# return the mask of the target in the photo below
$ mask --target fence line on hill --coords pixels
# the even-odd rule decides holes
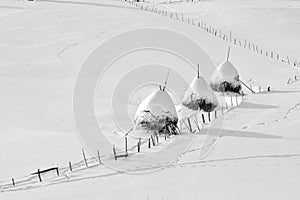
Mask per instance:
[[[112,157],[116,161],[123,156],[126,160],[130,153],[131,155],[141,153],[142,145],[145,148],[150,149],[163,143],[162,142],[175,137],[165,133],[161,138],[158,134],[151,134],[150,137],[141,138],[131,137],[128,135],[124,136],[125,142],[125,147],[117,149],[114,144],[112,147],[112,151],[111,155],[107,155],[105,156],[101,155],[98,149],[96,156],[92,157],[87,157],[83,148],[82,151],[82,160],[77,161],[76,163],[72,163],[70,160],[66,162],[66,166],[62,167],[56,166],[41,170],[40,167],[37,171],[26,176],[14,177],[9,180],[4,181],[0,181],[0,192],[13,191],[22,190],[28,188],[28,185],[32,184],[36,184],[44,181],[43,175],[54,171],[57,177],[64,175],[68,172],[70,173],[78,171],[78,170],[90,168],[95,166],[104,165],[103,158],[108,158]],[[184,118],[189,122],[187,123],[183,120],[182,125],[192,134],[196,133],[201,131],[199,124],[206,124],[224,115],[229,111],[239,106],[239,104],[244,101],[244,95],[237,95],[234,97],[230,96],[231,100],[231,103],[220,106],[212,112],[207,112],[205,117],[205,113],[201,113],[200,116],[194,115]],[[134,139],[136,144],[128,148],[128,143],[129,137]],[[196,125],[196,128],[194,130],[192,124]],[[241,98],[240,103],[239,103],[239,98]],[[195,118],[195,120],[191,119]],[[129,153],[129,149],[131,152]]]
[[[136,140],[134,145],[129,149],[128,148],[128,136],[125,137],[125,148],[118,149],[113,145],[111,155],[101,156],[100,151],[97,151],[97,156],[88,158],[86,156],[84,149],[82,149],[82,155],[83,159],[75,163],[68,161],[67,166],[59,168],[58,166],[49,168],[44,170],[36,169],[38,171],[26,176],[15,177],[10,180],[0,181],[0,192],[7,191],[15,187],[41,182],[43,182],[43,175],[51,171],[55,171],[57,176],[61,176],[61,174],[65,174],[67,172],[73,172],[78,169],[87,168],[104,164],[102,158],[108,156],[113,158],[117,161],[120,157],[128,157],[128,150],[135,150],[137,153],[141,153],[141,145],[146,145],[148,149],[154,146],[161,144],[159,141],[159,136],[156,134],[144,139],[140,138],[130,137]],[[201,115],[199,120],[195,115],[186,118],[188,123],[184,122],[182,123],[190,133],[194,133],[202,130],[199,126],[199,121],[205,124],[225,114],[232,109],[239,105],[238,101],[238,97],[236,94],[235,99],[235,104],[232,95],[230,99],[231,104],[227,104],[223,105],[217,109],[212,114],[208,111],[206,119],[203,112]],[[168,12],[163,10],[157,10],[153,5],[152,10],[150,10],[148,6],[144,8],[143,6],[133,1],[126,1],[142,9],[160,14],[164,16],[168,16]],[[172,18],[176,16],[176,20],[180,20],[178,13],[171,13],[170,16]],[[200,24],[198,21],[198,26],[208,31],[206,24],[204,27],[202,20]],[[195,25],[194,19],[187,18],[187,22]],[[171,138],[169,134],[165,134],[164,139],[166,140]],[[192,122],[196,125],[197,129],[193,131]],[[185,21],[183,14],[180,14],[182,21]],[[262,92],[262,88],[259,86],[258,92]],[[241,95],[242,101],[244,100],[244,95]],[[192,117],[195,117],[195,120],[191,121]],[[218,111],[222,113],[218,115]],[[250,85],[251,89],[253,87]]]
[[[272,50],[267,50],[260,48],[258,44],[251,42],[247,39],[240,40],[234,36],[232,31],[227,32],[213,26],[206,22],[202,20],[197,22],[195,19],[189,17],[185,17],[185,15],[181,13],[169,11],[163,10],[165,9],[160,9],[153,5],[147,5],[140,1],[140,2],[135,1],[131,0],[126,0],[124,1],[134,6],[143,10],[167,17],[169,17],[172,19],[184,22],[191,25],[198,27],[215,37],[219,38],[224,41],[242,48],[246,49],[255,53],[262,56],[269,58],[294,67],[298,69],[300,68],[300,62],[290,56],[282,54]]]

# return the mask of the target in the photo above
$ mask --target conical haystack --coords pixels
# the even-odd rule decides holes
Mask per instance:
[[[196,111],[198,110],[202,110],[206,112],[210,112],[214,110],[218,105],[218,101],[214,92],[213,91],[204,79],[204,78],[200,76],[199,71],[199,65],[198,67],[198,73],[197,77],[194,78],[185,94],[182,102],[183,106],[187,107],[188,109]]]
[[[145,98],[141,103],[138,108],[136,112],[135,119],[134,121],[137,129],[144,129],[147,131],[158,131],[158,133],[162,133],[177,134],[177,126],[178,118],[175,106],[169,94],[165,90],[160,87],[160,89],[155,91]]]
[[[230,92],[239,93],[240,95],[242,87],[239,78],[239,74],[237,70],[231,62],[229,62],[229,54],[230,50],[229,48],[227,60],[219,65],[215,72],[214,73],[211,78],[211,84],[210,84],[212,89],[217,92]]]

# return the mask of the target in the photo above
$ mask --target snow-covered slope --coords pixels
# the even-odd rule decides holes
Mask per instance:
[[[127,174],[110,170],[103,166],[86,168],[82,167],[56,178],[39,183],[36,177],[31,184],[17,182],[16,187],[11,187],[10,178],[26,175],[38,169],[56,165],[67,167],[69,161],[82,160],[81,145],[75,132],[72,116],[72,93],[75,79],[80,66],[89,53],[102,42],[116,34],[127,30],[152,26],[172,29],[183,33],[203,46],[217,66],[224,60],[224,55],[228,47],[228,43],[186,22],[177,21],[164,16],[142,11],[120,1],[53,1],[45,2],[7,1],[0,1],[0,24],[1,28],[0,47],[1,92],[0,105],[1,132],[0,159],[1,167],[0,180],[9,180],[10,189],[5,189],[4,183],[0,182],[0,199],[10,200],[21,199],[144,199],[284,199],[299,199],[299,165],[300,161],[299,128],[299,110],[300,86],[298,80],[292,84],[286,84],[289,78],[298,74],[299,70],[278,61],[237,46],[233,46],[231,60],[238,69],[241,79],[264,89],[271,85],[271,91],[248,96],[240,106],[212,123],[211,127],[202,130],[209,130],[194,135],[193,142],[187,150],[184,145],[180,147],[181,157],[173,156],[180,151],[171,145],[172,150],[168,151],[168,145],[154,147],[153,152],[162,147],[164,154],[156,154],[155,161],[151,160],[151,151],[144,149],[149,155],[140,154],[142,164],[151,163],[148,168],[161,168],[159,160],[171,158],[169,165],[158,172],[137,175]],[[231,29],[234,36],[252,41],[267,49],[271,49],[296,58],[299,47],[299,15],[300,5],[298,1],[272,1],[268,0],[246,1],[231,0],[233,1],[201,1],[196,3],[160,4],[155,6],[168,10],[172,9],[200,20],[202,19],[224,30]],[[216,140],[217,144],[208,157],[199,159],[199,152],[208,139]],[[110,108],[103,106],[99,110],[101,119],[106,119],[110,114]],[[221,137],[217,137],[222,127]],[[173,158],[177,158],[176,162],[172,163]],[[178,144],[182,141],[178,136]]]

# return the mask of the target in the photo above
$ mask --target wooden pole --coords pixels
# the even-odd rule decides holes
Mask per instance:
[[[113,145],[113,149],[114,159],[117,160],[116,149],[115,150],[115,145]]]
[[[203,112],[202,114],[202,120],[204,124],[205,122],[205,120]]]
[[[194,121],[196,125],[199,132],[202,130],[200,128],[197,120]]]
[[[138,154],[140,152],[140,148],[141,142],[140,143],[141,138],[139,138],[139,140],[137,144],[138,150]]]
[[[61,175],[59,173],[59,168],[58,167],[56,168],[57,176]]]
[[[40,169],[38,169],[38,173],[37,171],[38,177],[40,182],[42,182],[41,174],[40,173]]]
[[[188,117],[187,119],[189,127],[191,134],[193,131],[191,125],[190,119]]]
[[[82,152],[84,160],[86,167],[88,167],[87,159],[86,158],[85,153],[83,148],[82,151]]]
[[[127,137],[125,137],[125,150],[127,156],[128,154],[128,150]]]
[[[208,117],[209,123],[211,121],[210,114],[210,112],[208,112]]]
[[[99,164],[103,164],[102,163],[99,150],[97,150],[97,152]]]
[[[152,141],[152,145],[155,146],[155,141],[152,135],[150,136]]]
[[[70,160],[69,162],[69,168],[71,172],[72,170],[72,164]]]
[[[252,88],[251,84],[250,87],[243,82],[243,81],[239,79],[240,83],[241,83],[248,89],[253,93],[255,93],[252,89]]]
[[[12,185],[15,186],[15,181],[13,177],[12,180]]]
[[[230,53],[230,45],[228,48],[227,56],[226,60],[229,61]]]
[[[150,150],[151,146],[151,139],[149,137],[148,143],[148,147]]]
[[[215,110],[215,118],[217,118],[217,110]]]

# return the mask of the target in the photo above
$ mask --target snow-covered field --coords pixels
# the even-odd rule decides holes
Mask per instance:
[[[257,90],[260,85],[264,91],[271,85],[271,91],[252,94],[243,88],[247,95],[241,104],[207,125],[198,134],[185,134],[168,139],[160,138],[161,144],[149,150],[144,146],[141,154],[109,162],[110,167],[123,166],[135,170],[135,174],[116,171],[104,165],[97,165],[95,160],[90,162],[90,168],[85,168],[83,163],[77,163],[77,169],[68,173],[68,162],[76,163],[82,159],[82,145],[76,131],[73,116],[72,98],[75,81],[81,66],[90,53],[103,42],[122,32],[134,29],[152,27],[170,29],[184,34],[203,47],[216,66],[225,60],[229,43],[197,27],[173,18],[142,10],[127,2],[108,0],[14,1],[0,0],[0,92],[0,199],[155,199],[300,199],[300,139],[299,135],[300,123],[300,82],[294,79],[295,75],[299,78],[299,68],[232,44],[230,60],[237,68],[242,80]],[[300,2],[287,0],[256,0],[250,1],[234,0],[226,1],[212,0],[214,1],[186,2],[166,4],[155,1],[143,4],[170,12],[176,12],[192,19],[205,22],[224,31],[232,31],[233,36],[242,41],[246,39],[264,49],[277,52],[299,62],[300,36]],[[104,129],[111,133],[117,129],[111,122],[110,93],[111,87],[103,91],[109,95],[96,94],[96,114]],[[25,177],[39,168],[43,169],[58,165],[61,169],[61,176],[50,175],[40,184],[37,177]],[[137,53],[120,60],[122,67],[133,64],[138,65],[151,58]],[[179,68],[188,66],[175,58],[150,52],[157,60]],[[108,139],[118,144],[124,139],[117,134],[110,134]],[[212,142],[215,146],[207,157],[202,148],[211,145],[204,142]],[[110,73],[110,80],[119,80],[121,72]],[[195,71],[187,71],[185,75],[191,82],[195,75]],[[177,83],[171,72],[169,85],[175,87]],[[146,92],[139,90],[139,96],[133,100],[139,102]],[[134,102],[129,109],[133,117],[137,106]],[[155,75],[164,82],[165,73]],[[11,178],[16,178],[16,187],[11,185]],[[293,82],[287,83],[292,76]]]

